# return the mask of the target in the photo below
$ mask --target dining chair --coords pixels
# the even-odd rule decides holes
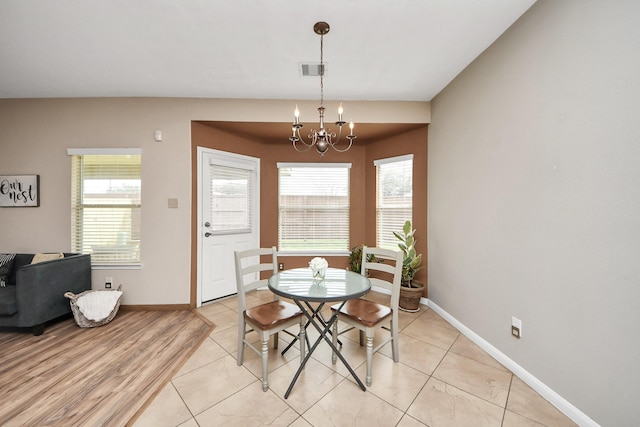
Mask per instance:
[[[257,353],[262,359],[262,387],[265,393],[268,389],[268,355],[269,339],[273,335],[274,339],[273,348],[278,348],[278,332],[284,332],[297,338],[300,343],[300,356],[302,361],[305,355],[305,318],[299,307],[285,301],[280,301],[278,296],[274,294],[274,301],[247,308],[246,293],[261,287],[266,287],[268,278],[262,279],[259,274],[264,271],[269,271],[273,274],[277,273],[277,258],[276,248],[260,248],[234,252],[236,273],[237,291],[237,297],[239,306],[238,335],[238,351],[237,362],[238,366],[243,365],[245,345]],[[256,331],[260,338],[261,348],[257,349],[246,338],[247,333]],[[286,328],[299,324],[299,335],[291,334]],[[260,257],[270,256],[269,262],[261,261]]]
[[[372,362],[373,354],[388,343],[392,342],[392,355],[394,362],[399,362],[398,327],[398,309],[403,259],[403,252],[381,248],[371,248],[364,246],[362,252],[361,275],[365,276],[369,275],[372,287],[383,288],[391,293],[389,306],[363,299],[348,300],[340,309],[340,303],[331,307],[334,312],[338,311],[337,320],[333,325],[332,339],[335,346],[339,335],[355,328],[359,330],[360,338],[360,345],[364,345],[364,340],[366,336],[366,385],[371,387],[372,377]],[[376,329],[383,329],[389,332],[389,336],[374,348],[372,343]],[[349,326],[338,333],[338,321],[345,322]],[[336,354],[332,353],[332,363],[336,364]]]

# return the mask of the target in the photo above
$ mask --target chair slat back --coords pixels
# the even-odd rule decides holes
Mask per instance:
[[[373,286],[380,287],[385,289],[391,292],[390,306],[396,314],[398,309],[401,280],[402,276],[403,256],[402,251],[375,247],[370,247],[364,246],[362,253],[361,275],[366,276],[367,270],[372,271],[379,271],[392,274],[392,282],[380,278],[370,277]],[[373,261],[367,261],[371,254],[375,257]]]
[[[236,277],[238,299],[240,312],[246,311],[246,300],[245,293],[267,285],[267,279],[260,279],[260,273],[264,271],[269,271],[274,274],[277,273],[277,252],[275,246],[270,248],[258,248],[234,252],[235,261]],[[270,262],[261,262],[261,256],[270,256]]]

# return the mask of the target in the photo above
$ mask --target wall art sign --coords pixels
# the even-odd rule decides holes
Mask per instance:
[[[39,175],[0,175],[0,207],[39,207]]]

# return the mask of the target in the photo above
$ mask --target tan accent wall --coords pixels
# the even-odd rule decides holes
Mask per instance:
[[[373,143],[367,147],[367,155],[365,179],[367,184],[366,212],[373,213],[365,216],[366,237],[365,241],[369,244],[375,244],[376,220],[375,214],[376,204],[376,173],[373,164],[374,160],[414,153],[413,186],[413,227],[416,231],[415,235],[417,252],[422,254],[423,264],[425,268],[417,273],[415,279],[425,284],[424,296],[428,296],[427,283],[428,270],[427,261],[428,257],[427,248],[427,166],[428,144],[428,129],[426,125],[425,127],[400,135]]]
[[[197,226],[196,163],[198,146],[258,157],[261,159],[260,244],[263,247],[278,246],[278,180],[277,162],[352,162],[350,177],[351,212],[350,233],[351,247],[363,243],[372,246],[376,245],[375,234],[376,182],[374,160],[413,153],[414,157],[414,205],[414,226],[417,230],[418,249],[422,254],[426,266],[427,254],[426,203],[427,125],[420,129],[367,145],[359,144],[357,139],[352,148],[344,153],[338,153],[331,150],[322,157],[313,149],[303,153],[296,152],[290,144],[270,144],[226,133],[210,125],[194,122],[192,126],[192,168],[194,172],[192,179],[192,253],[197,253]],[[280,256],[279,261],[283,262],[286,268],[303,267],[307,265],[310,257],[298,256]],[[327,257],[331,266],[348,267],[348,258],[345,256]],[[195,296],[197,266],[195,256],[192,260],[192,301]],[[416,278],[426,284],[427,270],[423,269]]]

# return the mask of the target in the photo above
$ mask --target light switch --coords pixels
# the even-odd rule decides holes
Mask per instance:
[[[168,208],[178,208],[178,199],[176,198],[169,198],[168,201]]]

